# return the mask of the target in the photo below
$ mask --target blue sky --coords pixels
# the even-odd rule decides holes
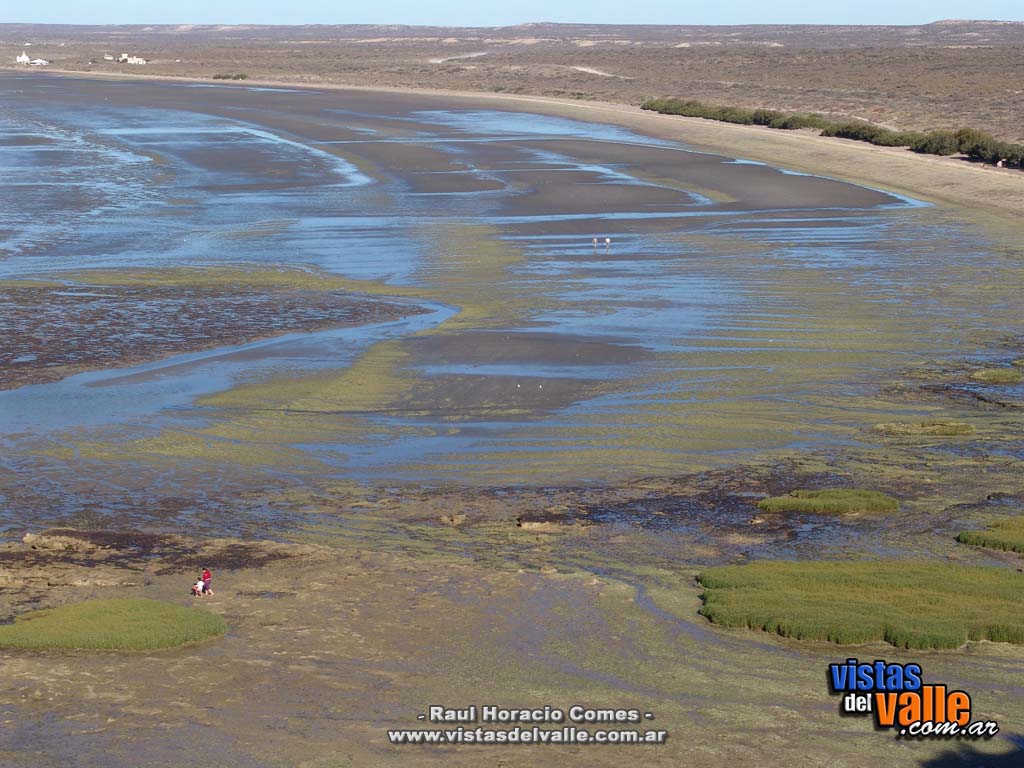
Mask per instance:
[[[514,0],[508,3],[479,0],[378,0],[361,3],[329,2],[325,0],[186,0],[141,3],[136,0],[48,0],[39,4],[8,0],[0,14],[0,22],[100,24],[121,23],[199,23],[322,24],[371,23],[497,26],[534,21],[683,24],[821,23],[840,24],[917,24],[949,18],[1024,20],[1024,4],[1019,0],[979,0],[969,4],[947,0],[827,0],[815,4],[802,0],[720,0],[716,2],[685,0]]]

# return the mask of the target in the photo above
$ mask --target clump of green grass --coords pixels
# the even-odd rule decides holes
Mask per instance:
[[[1024,517],[1003,518],[993,523],[985,530],[977,531],[966,531],[959,534],[956,540],[962,543],[980,546],[988,548],[1015,552],[1024,554]]]
[[[881,492],[857,489],[830,489],[826,490],[795,490],[784,496],[766,498],[757,503],[762,511],[773,513],[845,514],[864,512],[896,512],[899,508],[899,501]]]
[[[1014,368],[992,368],[977,371],[972,374],[971,378],[976,381],[988,384],[1016,384],[1024,381],[1024,373]]]
[[[1012,365],[1018,367],[1024,368],[1024,358],[1020,358],[1012,361]]]
[[[847,644],[884,641],[901,648],[958,648],[969,640],[986,640],[1024,645],[1024,601],[1020,600],[1024,577],[1005,568],[899,561],[758,561],[749,564],[712,567],[697,577],[705,589],[702,614],[718,625],[762,630],[793,638]]]
[[[975,432],[974,425],[957,421],[927,421],[919,423],[895,422],[878,424],[874,426],[875,431],[894,436],[951,436],[971,434]]]
[[[0,626],[0,647],[39,650],[63,649],[118,650],[150,650],[175,647],[223,634],[227,630],[224,618],[205,610],[140,598],[87,600],[54,608],[30,612],[17,617],[13,624]]]

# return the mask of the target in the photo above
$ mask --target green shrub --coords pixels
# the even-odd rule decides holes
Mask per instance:
[[[667,114],[702,118],[741,124],[754,124],[754,111],[737,107],[718,107],[707,105],[695,100],[667,99],[659,99],[646,102],[640,106],[644,109],[652,110]]]
[[[821,130],[827,128],[830,124],[825,118],[820,115],[812,114],[791,114],[773,122],[770,127],[779,129],[788,130],[805,129],[807,128]]]
[[[1024,601],[1020,598],[1024,577],[1007,568],[966,566],[947,564],[900,561],[763,561],[710,568],[697,577],[705,589],[702,614],[716,624],[767,631],[794,638],[848,644],[882,641],[904,648],[958,648],[970,639],[1024,644]]]
[[[922,138],[910,147],[914,152],[944,156],[955,154],[959,151],[958,141],[954,132],[937,130],[924,134]]]
[[[958,151],[974,159],[990,161],[997,149],[998,142],[990,134],[971,128],[962,128],[954,133],[958,147]]]
[[[863,141],[881,146],[906,147],[918,153],[941,155],[964,154],[972,158],[992,163],[1003,160],[1007,166],[1024,167],[1024,145],[999,142],[989,134],[973,128],[962,128],[956,131],[938,130],[925,133],[914,131],[899,132],[859,120],[834,122],[818,114],[785,113],[777,110],[714,106],[697,101],[677,98],[661,98],[646,101],[640,107],[661,113],[716,120],[734,123],[764,125],[778,129],[790,129],[813,128],[821,131],[822,135]]]
[[[765,126],[776,127],[775,124],[785,120],[787,114],[774,110],[758,109],[754,111],[752,116],[754,124]]]
[[[995,145],[993,154],[989,158],[990,162],[995,162],[1000,159],[1005,161],[1007,166],[1024,167],[1024,145],[1001,142]]]
[[[88,600],[55,608],[30,612],[16,617],[13,624],[0,626],[0,647],[39,650],[55,649],[128,650],[152,650],[179,646],[222,634],[226,631],[226,624],[222,617],[199,608],[136,598]]]
[[[754,123],[753,114],[752,110],[735,107],[721,107],[711,109],[712,118],[725,122],[750,125]]]
[[[756,505],[765,512],[774,513],[786,512],[816,514],[842,514],[866,512],[897,512],[900,504],[896,499],[876,491],[853,489],[830,489],[826,490],[795,490],[784,496],[765,498]]]
[[[895,146],[901,146],[910,148],[925,140],[926,134],[920,132],[911,131],[907,132],[901,132],[897,134],[896,142]]]
[[[828,126],[822,132],[822,136],[831,136],[862,141],[878,145],[889,146],[897,146],[898,133],[885,128],[860,121],[852,121]]]

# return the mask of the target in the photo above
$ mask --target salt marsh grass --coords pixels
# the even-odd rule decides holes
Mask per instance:
[[[38,610],[17,617],[12,625],[0,626],[0,648],[14,648],[32,650],[74,650],[78,649],[143,651],[175,647],[223,634],[227,628],[223,618],[206,610],[146,599],[126,598],[88,600],[51,609]]]
[[[1024,373],[1015,368],[992,368],[974,372],[971,377],[975,381],[988,384],[1016,384],[1024,381]]]
[[[971,434],[975,432],[975,428],[970,424],[957,421],[928,421],[919,423],[896,422],[876,424],[874,428],[876,432],[893,436],[953,436]]]
[[[899,561],[758,561],[747,564],[712,567],[697,576],[705,590],[702,614],[718,625],[762,630],[797,639],[849,644],[883,641],[902,648],[958,648],[971,639],[1024,644],[1024,602],[1020,599],[1024,576],[1005,568]]]
[[[966,531],[959,534],[957,540],[962,543],[1024,554],[1024,517],[1016,517],[999,520],[991,524],[986,530],[974,531]]]
[[[817,514],[842,514],[866,512],[896,512],[899,508],[899,501],[878,491],[855,489],[828,489],[826,490],[795,490],[784,496],[765,498],[758,503],[758,507],[763,511],[771,513],[787,512]]]

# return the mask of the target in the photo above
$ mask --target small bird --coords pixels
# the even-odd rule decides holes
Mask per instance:
[[[610,249],[611,241],[610,237],[606,237],[605,240],[606,250]]]
[[[599,238],[595,237],[593,239],[593,246],[595,250],[597,249],[598,245],[598,239]]]

